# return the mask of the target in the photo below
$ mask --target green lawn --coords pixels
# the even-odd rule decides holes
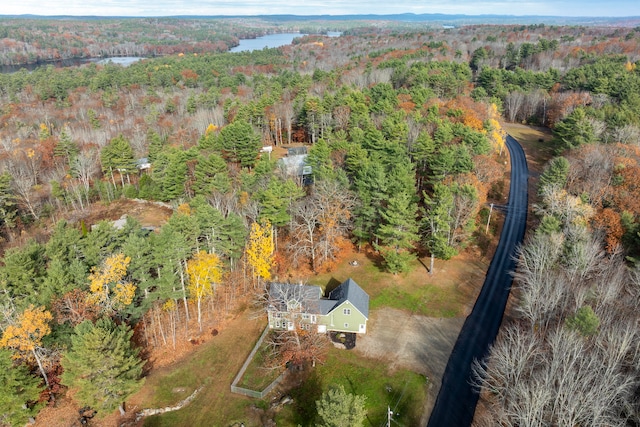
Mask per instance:
[[[284,368],[280,369],[276,368],[269,368],[265,366],[268,349],[268,336],[262,343],[241,379],[237,385],[240,387],[256,391],[261,391],[273,382],[284,370]]]
[[[430,259],[414,260],[411,265],[411,272],[395,275],[385,272],[376,260],[364,253],[357,253],[340,264],[330,273],[322,274],[308,278],[299,278],[312,284],[331,289],[351,276],[370,296],[370,309],[374,310],[381,307],[391,307],[430,317],[454,317],[464,314],[464,309],[469,300],[469,285],[473,280],[481,282],[487,267],[486,260],[470,260],[464,257],[457,257],[448,261],[436,260],[434,275],[429,275],[425,265],[429,265]],[[359,264],[354,267],[348,263],[355,259]]]
[[[383,307],[390,307],[408,311],[413,313],[431,317],[454,317],[458,315],[460,307],[458,295],[452,293],[443,288],[428,284],[426,284],[413,292],[408,292],[401,288],[395,287],[386,288],[370,301],[370,309],[375,309]]]
[[[347,392],[366,396],[367,419],[365,426],[376,426],[385,425],[388,406],[394,413],[395,426],[418,426],[427,394],[428,380],[422,375],[406,370],[388,371],[385,365],[376,360],[359,357],[353,352],[331,348],[326,363],[316,368],[302,385],[293,389],[290,393],[294,400],[294,404],[286,407],[278,414],[276,421],[278,426],[312,426],[315,414],[315,401],[319,399],[322,392],[328,389],[330,385],[342,384]]]
[[[241,422],[246,420],[249,409],[254,403],[252,399],[231,393],[230,388],[231,383],[264,329],[264,322],[252,320],[243,315],[221,331],[219,335],[199,348],[174,366],[162,370],[153,374],[147,380],[138,406],[146,408],[158,408],[176,404],[188,396],[198,387],[205,386],[196,398],[183,409],[161,415],[145,418],[144,426],[227,426],[237,421]]]

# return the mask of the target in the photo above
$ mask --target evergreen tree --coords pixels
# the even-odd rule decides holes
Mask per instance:
[[[15,197],[11,188],[12,176],[6,172],[0,175],[0,225],[4,226],[9,236],[12,228],[15,226],[15,219],[17,215],[17,209]]]
[[[0,287],[12,297],[18,298],[18,303],[22,305],[39,302],[39,290],[41,282],[46,272],[46,264],[44,254],[44,248],[36,242],[30,241],[25,246],[21,247],[10,248],[5,252],[3,260],[4,266],[0,267]]]
[[[425,230],[423,237],[423,241],[426,247],[431,253],[430,274],[433,274],[434,260],[436,258],[447,260],[458,253],[450,244],[449,239],[452,231],[451,226],[453,220],[451,216],[454,202],[452,191],[445,185],[437,183],[434,187],[434,191],[433,198],[424,193],[424,201],[426,208],[423,217],[423,227]]]
[[[414,257],[407,251],[413,248],[415,243],[418,239],[417,208],[417,204],[412,195],[407,192],[403,192],[390,196],[386,207],[381,213],[383,223],[379,228],[376,235],[380,240],[383,245],[389,246],[391,250],[382,251],[388,268],[390,272],[395,273],[406,271],[408,267],[408,262]]]
[[[196,195],[208,195],[215,191],[225,193],[230,190],[231,184],[227,169],[227,165],[219,155],[214,153],[208,156],[200,155],[194,170],[195,181],[192,187]]]
[[[311,166],[314,179],[319,180],[331,179],[335,177],[336,173],[335,173],[331,159],[331,149],[324,139],[320,139],[317,143],[312,146],[306,159],[306,163]]]
[[[124,239],[123,234],[112,225],[109,221],[104,220],[97,223],[82,241],[82,245],[81,249],[84,256],[84,262],[90,267],[96,266],[109,255],[117,251],[120,247]]]
[[[542,192],[544,187],[555,186],[562,188],[566,184],[570,166],[569,161],[564,157],[560,156],[552,159],[548,164],[540,177],[539,192]]]
[[[304,191],[294,182],[290,179],[282,180],[274,176],[270,181],[266,189],[257,194],[257,200],[260,202],[261,208],[259,220],[267,219],[273,226],[283,226],[289,223],[290,219],[289,209],[292,204],[304,195]]]
[[[333,386],[327,391],[322,394],[320,400],[316,401],[317,413],[317,421],[316,426],[321,427],[357,427],[362,426],[366,418],[367,412],[365,406],[366,397],[347,393],[342,385]]]
[[[55,147],[53,153],[55,157],[63,158],[67,166],[71,166],[73,164],[79,153],[79,148],[77,144],[72,140],[68,129],[66,125],[62,130],[59,138],[58,142]]]
[[[164,142],[161,136],[157,132],[150,130],[147,135],[147,140],[149,144],[148,147],[148,158],[150,162],[154,162],[156,160],[157,156],[162,150],[164,146]]]
[[[588,119],[585,110],[582,108],[578,107],[562,121],[556,124],[554,131],[563,148],[575,148],[585,144],[594,143],[596,140],[595,132],[591,123]]]
[[[136,166],[133,149],[129,141],[120,135],[112,139],[101,151],[101,159],[102,169],[104,173],[109,173],[113,177],[113,173],[116,171],[120,173],[122,179],[123,175],[128,175],[136,171]],[[124,181],[122,180],[122,185],[124,188]]]
[[[81,405],[88,406],[96,410],[103,415],[107,415],[117,407],[124,413],[123,405],[125,400],[139,389],[142,385],[141,379],[143,362],[138,355],[138,349],[134,348],[131,343],[132,330],[126,324],[116,325],[111,319],[101,318],[94,324],[90,321],[85,321],[74,327],[75,334],[71,337],[72,347],[63,357],[61,362],[64,369],[62,380],[65,385],[75,388],[79,391],[75,396]]]
[[[253,167],[256,163],[261,145],[260,136],[254,132],[252,125],[244,120],[237,120],[226,126],[220,131],[219,138],[220,142],[219,145],[221,149],[223,157],[229,162],[238,163],[243,167]]]
[[[187,156],[185,152],[174,147],[168,147],[157,153],[151,176],[157,187],[156,197],[164,201],[171,201],[185,196],[185,186],[187,171]]]
[[[23,426],[28,423],[29,419],[36,415],[40,408],[37,403],[41,389],[40,384],[40,379],[31,376],[25,366],[15,366],[12,360],[11,352],[5,349],[0,349],[0,425],[19,426]]]

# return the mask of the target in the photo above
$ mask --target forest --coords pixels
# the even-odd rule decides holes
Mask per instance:
[[[552,128],[554,157],[542,172],[532,206],[535,228],[521,249],[514,293],[517,304],[487,359],[476,365],[486,418],[507,425],[624,425],[639,423],[638,263],[640,255],[640,149],[640,28],[526,25],[463,26],[459,28],[397,29],[356,27],[336,39],[313,33],[282,48],[240,53],[224,52],[243,35],[282,30],[194,20],[190,26],[167,19],[144,26],[125,21],[97,27],[95,21],[40,22],[28,33],[23,20],[2,22],[1,62],[10,64],[89,56],[138,55],[150,57],[126,67],[112,64],[57,68],[50,65],[0,76],[0,217],[3,256],[0,271],[0,365],[0,412],[5,425],[22,425],[69,387],[78,390],[73,398],[105,415],[114,411],[143,384],[145,353],[196,337],[216,318],[258,300],[270,279],[287,280],[332,269],[341,250],[348,246],[375,251],[385,271],[402,275],[420,254],[445,261],[482,242],[490,203],[501,203],[507,195],[505,121]],[[170,213],[164,226],[151,230],[130,217],[116,228],[111,221],[86,222],[92,209],[124,200],[165,207]],[[306,147],[311,180],[282,166],[287,147]],[[287,356],[293,361],[307,356],[301,347]]]

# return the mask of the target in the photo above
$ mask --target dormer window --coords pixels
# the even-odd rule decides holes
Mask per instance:
[[[294,299],[291,299],[287,301],[287,311],[295,311],[299,309],[300,307],[300,303],[298,300]]]

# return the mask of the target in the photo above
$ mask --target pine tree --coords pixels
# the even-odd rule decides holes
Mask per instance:
[[[15,225],[15,221],[17,214],[17,209],[15,196],[12,191],[11,186],[12,178],[10,174],[5,172],[6,173],[0,174],[0,224],[4,226],[8,234],[11,235],[11,230]]]
[[[383,251],[383,255],[387,264],[389,271],[393,273],[403,272],[407,270],[409,261],[413,258],[407,251],[413,248],[418,239],[417,209],[417,205],[411,194],[404,192],[391,196],[388,202],[386,209],[382,211],[382,217],[383,223],[379,228],[376,235],[380,240],[383,245],[389,246],[391,250]]]
[[[196,195],[208,195],[215,190],[225,194],[231,187],[230,179],[228,174],[226,162],[219,155],[214,153],[208,156],[202,155],[198,157],[198,161],[194,169],[195,181],[192,187]]]
[[[562,188],[566,184],[570,166],[569,161],[564,157],[560,156],[552,159],[548,164],[540,177],[539,192],[541,195],[544,187],[555,186]]]
[[[321,427],[357,427],[362,426],[366,418],[367,412],[365,407],[366,397],[347,393],[342,385],[333,386],[327,391],[322,394],[320,400],[316,401],[317,413],[317,419],[316,426]]]
[[[253,167],[257,160],[261,143],[260,136],[255,133],[251,124],[243,120],[237,120],[221,129],[219,137],[220,139],[220,145],[223,157],[228,161],[234,163],[238,163],[243,167]]]
[[[101,150],[101,162],[103,172],[111,175],[114,186],[113,173],[116,171],[120,173],[122,186],[124,187],[123,175],[128,175],[136,171],[136,167],[133,149],[129,141],[121,135],[114,138]]]
[[[0,425],[19,426],[24,426],[30,419],[36,415],[41,407],[37,403],[41,389],[39,379],[32,377],[24,366],[15,366],[12,360],[10,351],[4,350],[0,350]]]
[[[58,142],[55,147],[53,153],[55,157],[59,157],[64,159],[67,166],[71,166],[74,162],[78,155],[80,151],[78,145],[74,142],[69,134],[68,126],[64,126],[60,134]]]
[[[62,380],[64,384],[78,390],[75,397],[81,405],[90,407],[97,410],[102,415],[109,415],[117,406],[124,415],[124,401],[142,386],[141,378],[143,362],[138,355],[139,351],[131,345],[132,330],[126,324],[116,325],[111,319],[101,318],[94,324],[90,321],[84,321],[74,328],[75,334],[71,337],[72,347],[63,357],[61,362],[64,369]]]
[[[451,234],[451,224],[453,220],[450,213],[453,208],[453,195],[448,187],[442,184],[436,184],[434,187],[434,193],[433,198],[424,193],[424,201],[426,208],[423,218],[423,226],[425,230],[423,241],[425,245],[431,254],[431,263],[429,273],[433,274],[434,262],[435,258],[447,260],[458,253],[449,243],[449,238]]]

